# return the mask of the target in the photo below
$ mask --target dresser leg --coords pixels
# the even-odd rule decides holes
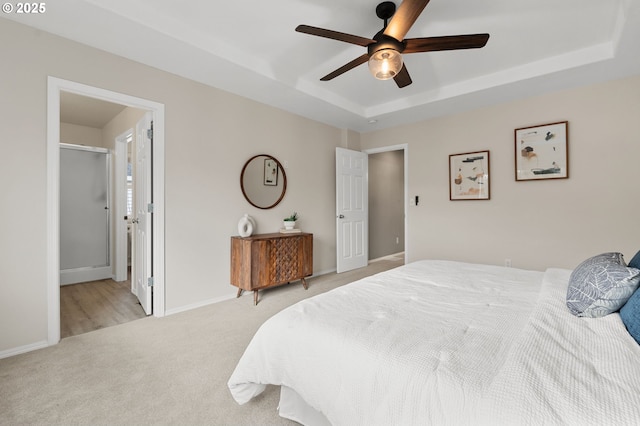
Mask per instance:
[[[254,305],[257,305],[258,303],[258,290],[254,290]]]
[[[303,285],[304,289],[306,290],[308,289],[308,285],[304,277],[302,278],[301,278]]]
[[[238,288],[237,295],[236,297],[239,298],[242,294],[243,293],[243,289],[242,288]]]

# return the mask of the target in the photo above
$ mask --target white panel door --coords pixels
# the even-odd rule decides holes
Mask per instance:
[[[368,262],[368,155],[361,152],[336,147],[336,215],[337,239],[336,243],[337,259],[337,272],[339,273],[366,266]]]
[[[135,149],[136,155],[136,166],[134,174],[135,189],[134,193],[135,199],[135,216],[132,222],[134,226],[134,249],[132,273],[133,278],[132,291],[138,298],[147,315],[152,314],[152,288],[149,284],[149,279],[152,275],[153,268],[152,221],[152,179],[152,137],[149,131],[152,127],[152,115],[149,111],[136,125]]]

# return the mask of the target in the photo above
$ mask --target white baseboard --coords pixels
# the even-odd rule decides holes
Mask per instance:
[[[112,277],[112,270],[111,266],[105,266],[103,267],[92,267],[72,269],[62,270],[60,272],[60,285],[65,285],[107,279]]]
[[[48,342],[45,340],[22,346],[10,349],[4,351],[0,351],[0,359],[7,358],[17,355],[32,351],[39,349],[42,349],[49,346]]]
[[[335,273],[336,271],[336,269],[334,268],[332,269],[326,270],[317,272],[312,275],[308,278],[312,278],[324,275],[331,273]]]
[[[403,251],[404,252],[400,252],[384,256],[374,259],[370,259],[369,262],[375,262],[383,260],[393,259],[401,256],[405,257],[405,252]]]
[[[168,310],[165,311],[165,316],[171,315],[183,312],[217,303],[232,299],[236,297],[235,291],[234,293],[229,295],[207,300],[184,306]]]
[[[234,292],[228,295],[219,297],[218,298],[210,299],[192,304],[164,311],[166,316],[171,315],[179,313],[221,302],[233,299],[237,297],[237,290],[234,286]],[[311,278],[330,273],[337,271],[334,269],[330,269],[332,270],[322,271],[318,273],[315,273],[311,276],[306,278]],[[253,293],[249,291],[244,291],[242,296]]]

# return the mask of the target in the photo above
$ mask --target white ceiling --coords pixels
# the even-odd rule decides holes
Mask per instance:
[[[379,81],[373,78],[364,64],[328,82],[320,82],[319,78],[366,52],[364,47],[294,32],[299,23],[371,38],[384,24],[375,14],[376,0],[252,0],[240,1],[192,0],[188,2],[173,0],[58,0],[48,4],[44,15],[2,14],[7,18],[234,93],[339,127],[365,132],[551,91],[640,73],[640,0],[431,0],[406,37],[489,33],[491,37],[483,49],[411,54],[403,56],[414,83],[400,90],[393,81]]]

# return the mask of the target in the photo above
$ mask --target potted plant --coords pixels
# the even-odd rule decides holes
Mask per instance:
[[[284,217],[283,223],[286,230],[290,230],[295,228],[295,225],[298,218],[298,216],[297,212],[292,212],[294,213],[289,216],[285,218]]]

